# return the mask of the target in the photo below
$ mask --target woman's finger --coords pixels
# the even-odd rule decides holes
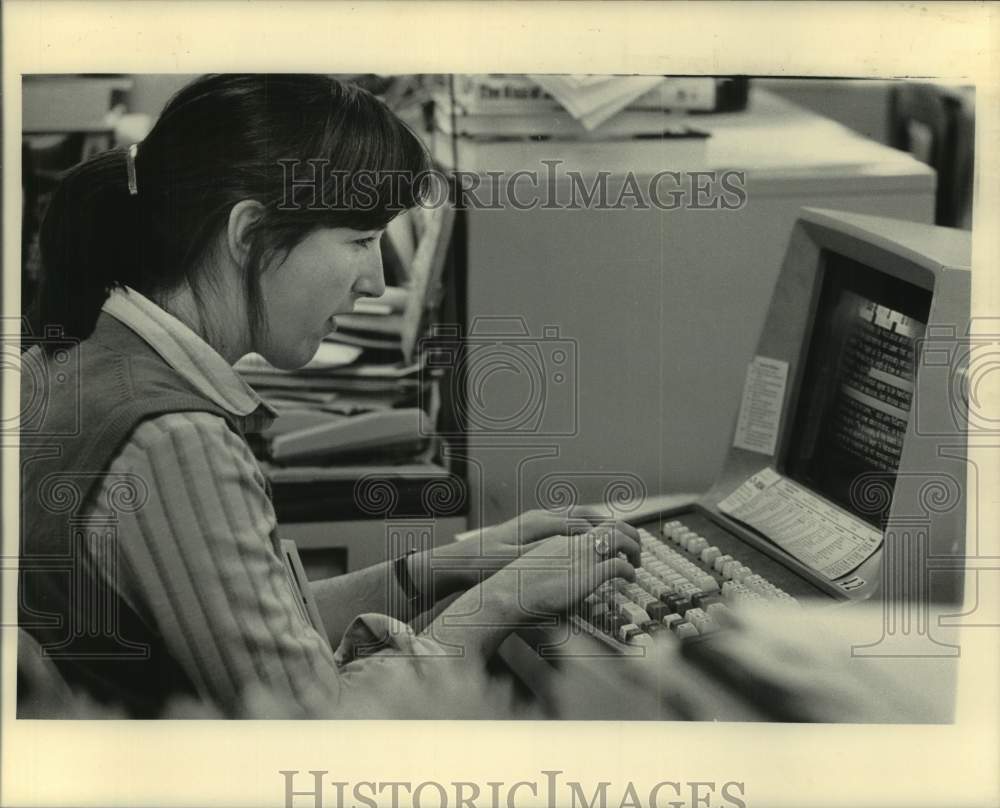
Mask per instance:
[[[613,525],[616,530],[621,532],[628,536],[638,543],[640,536],[638,529],[628,523],[621,520],[610,520],[606,523]]]
[[[593,538],[593,548],[595,553],[602,557],[607,556],[613,557],[620,553],[624,554],[631,566],[640,566],[641,547],[638,541],[620,528],[620,523],[607,523],[593,529],[588,535]]]
[[[583,519],[568,519],[562,514],[542,510],[528,511],[518,518],[515,534],[518,543],[523,546],[534,544],[556,535],[566,535],[584,532],[592,528],[592,524]]]
[[[626,560],[619,558],[612,558],[597,564],[595,568],[597,586],[605,582],[614,578],[619,577],[630,581],[634,581],[636,577],[635,568]]]
[[[600,523],[595,521],[591,521],[585,518],[571,517],[562,520],[563,528],[562,532],[568,535],[573,535],[586,533],[594,529]]]
[[[608,512],[597,508],[589,507],[583,507],[581,508],[574,508],[571,513],[567,518],[567,523],[571,522],[589,525],[588,529],[607,521],[611,518]]]

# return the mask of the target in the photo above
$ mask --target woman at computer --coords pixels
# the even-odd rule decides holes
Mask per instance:
[[[256,351],[280,369],[306,365],[340,313],[350,312],[357,297],[379,297],[384,289],[378,239],[393,216],[420,203],[429,162],[417,138],[373,95],[326,77],[221,75],[199,78],[178,93],[137,148],[107,152],[70,171],[55,193],[42,228],[43,282],[38,301],[36,345],[23,363],[40,371],[22,382],[22,567],[21,626],[41,643],[71,686],[137,716],[156,716],[179,694],[211,701],[226,715],[247,714],[247,694],[281,711],[361,716],[391,710],[393,696],[413,690],[412,704],[435,670],[412,658],[451,652],[450,664],[478,670],[510,629],[540,614],[565,611],[604,579],[632,576],[638,553],[635,530],[622,524],[568,523],[552,514],[532,513],[430,554],[418,552],[311,586],[328,636],[313,629],[279,555],[266,481],[242,435],[260,430],[274,414],[231,367],[243,356]],[[420,591],[435,598],[458,595],[423,637],[398,631],[409,604]],[[383,641],[386,629],[397,632],[390,651],[363,658],[358,642]]]

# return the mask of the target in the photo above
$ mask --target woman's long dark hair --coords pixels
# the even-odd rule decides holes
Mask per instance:
[[[318,227],[349,227],[364,231],[383,228],[396,214],[419,203],[428,178],[429,158],[419,140],[382,102],[364,90],[322,75],[212,75],[199,78],[175,94],[136,153],[136,195],[129,192],[126,149],[114,149],[69,170],[54,193],[39,234],[43,272],[36,316],[39,324],[61,326],[66,336],[83,340],[92,332],[102,305],[113,287],[128,285],[154,299],[187,281],[197,294],[204,264],[235,203],[248,198],[262,203],[264,213],[253,228],[244,279],[251,324],[260,326],[260,273]]]

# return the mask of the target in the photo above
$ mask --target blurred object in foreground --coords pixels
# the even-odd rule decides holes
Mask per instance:
[[[654,641],[623,656],[592,636],[561,637],[538,633],[529,640],[544,653],[545,660],[509,641],[503,653],[519,655],[514,668],[522,672],[525,655],[533,656],[535,666],[551,664],[549,671],[531,680],[537,695],[548,717],[577,720],[694,720],[853,723],[950,723],[954,715],[957,657],[936,658],[863,655],[859,649],[875,650],[883,629],[883,611],[878,605],[839,609],[747,607],[731,614],[724,629],[682,642],[668,632],[657,633]]]

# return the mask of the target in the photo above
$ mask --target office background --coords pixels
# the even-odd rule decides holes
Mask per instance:
[[[567,505],[559,491],[571,490],[574,501],[600,503],[616,495],[616,483],[626,479],[629,493],[703,492],[714,480],[729,445],[745,373],[798,211],[808,205],[970,228],[974,105],[972,90],[916,83],[753,78],[745,110],[698,116],[696,123],[710,133],[705,151],[691,167],[706,170],[735,169],[746,173],[747,204],[734,211],[573,211],[461,210],[451,243],[451,298],[439,318],[456,320],[468,339],[474,326],[514,321],[539,346],[567,342],[576,361],[567,398],[548,379],[519,372],[494,374],[481,390],[443,390],[443,395],[466,396],[464,425],[507,423],[530,402],[541,418],[539,428],[517,426],[503,435],[454,436],[439,459],[464,481],[467,500],[449,529],[501,520],[526,507]],[[315,555],[314,564],[327,571],[360,566],[383,553],[381,530],[354,514],[345,519],[323,509],[286,518],[286,533]],[[30,77],[25,84],[26,156],[46,175],[45,160],[68,160],[57,137],[60,117],[101,119],[108,97],[67,94],[57,103],[33,94]],[[124,75],[110,98],[127,112],[116,124],[115,139],[139,134],[190,75]],[[661,152],[606,143],[580,157],[595,171],[606,165],[647,177],[662,167]],[[471,155],[455,167],[472,171],[489,170]],[[332,560],[328,552],[342,544],[349,549]],[[98,138],[92,149],[111,144]],[[70,108],[95,103],[95,110]]]

